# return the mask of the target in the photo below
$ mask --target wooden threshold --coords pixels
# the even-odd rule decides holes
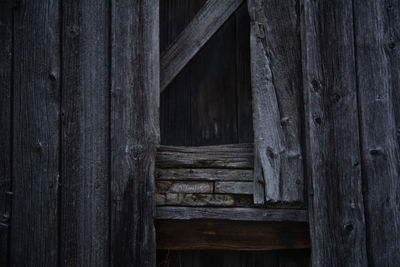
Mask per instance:
[[[185,250],[250,250],[254,251],[290,249],[310,248],[308,223],[302,222],[266,222],[244,221],[216,220],[155,220],[157,250],[158,249]]]

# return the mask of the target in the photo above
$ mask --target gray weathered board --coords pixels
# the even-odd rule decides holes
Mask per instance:
[[[255,186],[254,197],[255,203],[274,202],[304,202],[303,156],[301,142],[302,90],[301,55],[299,19],[297,11],[297,1],[268,1],[248,0],[248,9],[251,20],[250,48],[251,52],[251,69],[253,100],[253,107],[255,158],[254,166],[255,176]]]
[[[159,101],[160,97],[159,82],[159,0],[134,1],[126,0],[112,0],[111,5],[111,52],[112,56],[111,67],[111,122],[110,126],[111,156],[110,184],[111,202],[110,226],[111,252],[110,266],[155,266],[156,255],[155,232],[153,221],[155,202],[155,188],[154,179],[156,146],[160,143],[159,122]]]

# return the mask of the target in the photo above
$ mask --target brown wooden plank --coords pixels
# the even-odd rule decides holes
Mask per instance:
[[[112,4],[112,37],[111,92],[112,96],[111,103],[111,195],[112,199],[111,214],[111,266],[155,266],[155,236],[153,222],[153,218],[155,203],[155,190],[154,179],[156,146],[159,145],[159,100],[160,96],[159,85],[159,0],[134,2],[129,0],[119,1],[114,0]]]
[[[317,1],[305,0],[302,21],[302,36],[304,97],[305,101],[306,132],[309,192],[309,208],[310,230],[312,245],[312,266],[368,266],[366,247],[366,233],[364,213],[364,207],[361,184],[361,161],[357,109],[357,99],[354,42],[352,3],[344,0],[326,1]]]
[[[13,140],[12,165],[13,175],[12,188],[13,192],[11,226],[9,236],[10,243],[9,260],[9,266],[57,266],[58,260],[58,219],[59,179],[60,123],[60,34],[59,1],[53,0],[14,2],[15,8],[12,15],[14,20],[13,75]]]
[[[290,1],[271,0],[259,1],[249,0],[248,5],[251,22],[251,36],[250,40],[252,81],[255,154],[255,194],[254,199],[256,203],[285,201],[283,202],[303,202],[304,196],[303,161],[301,143],[301,110],[302,96],[301,92],[302,86],[300,32],[299,24],[298,1],[294,0]]]
[[[218,193],[243,194],[253,194],[254,183],[252,182],[240,182],[234,181],[236,182],[215,182],[215,192]]]
[[[176,219],[181,220],[204,219],[218,219],[225,220],[248,221],[285,221],[308,222],[307,210],[281,209],[249,208],[243,208],[239,207],[231,208],[224,208],[182,207],[157,207],[156,212],[156,219]]]
[[[208,40],[223,24],[239,6],[243,0],[230,0],[224,1],[208,0],[189,24],[177,38],[175,42],[172,44],[162,53],[160,61],[160,69],[161,79],[160,86],[162,92],[166,87]]]
[[[176,169],[170,168],[168,169],[156,169],[156,180],[187,180],[210,181],[216,181],[220,180],[225,181],[253,181],[253,170],[231,169],[191,169],[193,168],[185,169]]]
[[[363,182],[366,223],[368,260],[371,266],[400,266],[400,203],[399,199],[400,185],[400,151],[397,133],[395,110],[396,104],[400,102],[400,98],[395,96],[395,92],[400,90],[398,82],[400,54],[397,47],[399,41],[398,30],[400,26],[400,5],[398,1],[362,1],[356,0],[354,7],[355,20],[356,58],[360,112]]]
[[[251,169],[253,165],[253,154],[251,149],[248,144],[239,144],[234,145],[199,147],[175,147],[161,146],[157,152],[156,163],[158,168],[222,168]]]
[[[0,34],[1,38],[0,47],[0,128],[0,256],[0,266],[8,266],[8,246],[9,224],[11,204],[11,196],[7,192],[11,191],[11,166],[12,162],[11,145],[11,125],[12,115],[11,111],[12,107],[12,39],[13,30],[12,11],[12,0],[0,1]]]
[[[109,66],[110,62],[109,53],[109,4],[103,1],[62,1],[62,49],[63,53],[62,98],[62,145],[61,158],[62,177],[60,229],[60,266],[109,266],[109,205],[110,201],[109,190],[109,164],[110,160],[109,139],[109,97],[110,93]]]
[[[252,222],[217,220],[197,220],[193,221],[171,220],[156,220],[157,246],[158,249],[188,250],[195,249],[238,250],[274,250],[279,249],[310,248],[308,228],[308,223],[278,222]]]

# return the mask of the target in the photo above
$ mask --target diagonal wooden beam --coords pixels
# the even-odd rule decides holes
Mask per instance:
[[[188,25],[171,45],[162,52],[160,60],[160,88],[162,92],[184,67],[223,24],[235,11],[240,6],[244,0],[208,0]]]

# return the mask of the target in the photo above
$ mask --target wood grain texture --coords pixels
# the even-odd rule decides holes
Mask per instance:
[[[168,169],[156,169],[156,180],[178,180],[189,181],[193,180],[200,181],[216,181],[220,180],[225,181],[253,181],[253,170],[231,169],[194,169],[190,168],[186,169],[176,169],[170,168]]]
[[[212,193],[213,191],[213,183],[211,182],[202,182],[182,181],[178,181],[174,182],[170,181],[156,181],[156,192],[159,193]]]
[[[181,193],[165,193],[157,192],[156,197],[156,202],[157,206],[189,206],[194,207],[203,206],[232,207],[236,205],[234,195],[203,194],[193,194],[187,193],[189,194]]]
[[[238,144],[234,145],[207,146],[199,147],[183,147],[161,146],[158,150],[156,158],[156,163],[158,168],[216,168],[239,169],[251,169],[253,165],[253,157],[252,148],[247,144]]]
[[[12,162],[11,145],[11,125],[12,115],[11,111],[12,107],[12,53],[13,49],[12,44],[13,29],[12,12],[12,0],[0,1],[0,34],[1,38],[0,47],[0,128],[0,256],[0,266],[8,266],[8,245],[9,223],[11,208],[11,196],[7,192],[11,191],[11,166]]]
[[[238,181],[232,182],[221,182],[217,181],[219,182],[215,182],[215,192],[218,193],[242,194],[248,194],[252,195],[253,193],[253,189],[254,183],[252,182],[236,182]]]
[[[226,1],[208,0],[189,24],[181,33],[173,43],[161,54],[160,65],[160,86],[162,92],[167,86],[189,61],[232,14],[239,6],[243,0],[230,0]]]
[[[175,207],[157,207],[156,212],[156,219],[176,219],[181,220],[204,219],[219,219],[224,220],[247,221],[273,221],[280,222],[284,221],[303,222],[308,222],[307,211],[303,210],[281,209],[269,209],[247,208],[209,208]]]
[[[167,250],[158,250],[157,266],[164,267],[247,267],[310,267],[310,262],[309,257],[310,253],[309,249],[297,249],[293,250],[267,251],[243,251],[221,250],[187,250],[183,251]]]
[[[400,5],[398,1],[360,1],[356,0],[354,5],[355,23],[356,58],[361,134],[363,182],[367,238],[368,259],[370,266],[400,266],[400,203],[399,197],[400,187],[400,168],[399,161],[400,152],[397,134],[397,128],[395,112],[399,112],[396,108],[395,102],[399,103],[400,99],[395,92],[400,90],[398,75],[400,71],[398,45],[399,39],[398,30],[400,26]]]
[[[109,190],[109,164],[110,160],[109,139],[109,102],[110,88],[109,67],[110,63],[109,52],[109,34],[110,6],[105,1],[63,1],[62,6],[62,50],[63,54],[62,97],[62,142],[61,159],[62,177],[60,231],[61,243],[59,265],[64,266],[108,266],[110,253],[109,242],[109,205],[110,201]]]
[[[14,75],[13,112],[13,156],[12,161],[13,177],[12,186],[13,194],[10,236],[9,266],[57,266],[58,252],[58,203],[60,132],[59,112],[60,108],[60,41],[59,30],[60,26],[58,1],[46,0],[42,1],[19,1],[16,5],[13,13],[14,23],[14,42],[13,71]]]
[[[192,221],[174,220],[158,220],[155,222],[157,238],[157,249],[187,250],[202,250],[206,249],[225,250],[250,250],[254,251],[259,250],[272,250],[283,249],[306,248],[310,248],[308,229],[308,223],[276,222],[250,222],[217,220],[196,220]]]
[[[192,73],[191,68],[192,64],[189,62],[168,86],[161,95],[160,104],[160,121],[161,143],[169,145],[192,145],[191,110],[191,75]],[[195,0],[191,1],[183,0],[165,0],[160,2],[160,51],[164,51],[176,38],[195,16],[206,0]]]
[[[304,194],[303,161],[301,143],[301,122],[302,84],[301,61],[300,31],[298,1],[262,1],[252,0],[247,2],[251,21],[251,35],[250,39],[251,59],[252,90],[253,94],[253,109],[255,153],[255,203],[272,202],[303,202]]]
[[[358,120],[355,60],[352,3],[348,1],[337,0],[333,1],[311,1],[305,0],[302,21],[302,43],[304,91],[307,153],[309,188],[309,209],[310,229],[312,248],[312,266],[368,266],[366,246],[364,207],[361,184],[361,162]]]
[[[159,101],[160,97],[159,80],[159,0],[146,0],[134,2],[127,0],[125,1],[112,1],[112,24],[111,105],[111,193],[112,199],[111,216],[111,266],[155,266],[155,256],[156,250],[153,220],[155,201],[155,188],[154,179],[156,147],[159,143]]]

